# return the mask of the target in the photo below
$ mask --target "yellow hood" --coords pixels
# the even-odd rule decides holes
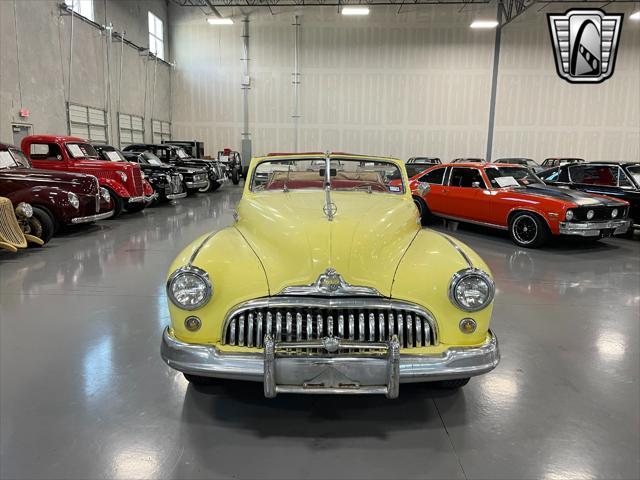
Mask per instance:
[[[417,211],[409,195],[357,192],[332,192],[332,200],[338,209],[332,222],[322,213],[325,200],[324,192],[317,190],[298,190],[291,192],[264,192],[243,197],[238,208],[239,219],[236,226],[261,261],[267,277],[271,296],[277,294],[286,287],[312,284],[328,268],[333,268],[350,284],[375,288],[386,297],[390,295],[394,275],[400,261],[420,229],[417,219]]]

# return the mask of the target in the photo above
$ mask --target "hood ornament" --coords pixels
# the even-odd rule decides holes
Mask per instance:
[[[325,155],[325,179],[324,183],[325,197],[325,204],[323,207],[323,211],[328,221],[333,221],[334,216],[337,211],[336,205],[332,202],[331,197],[331,173],[330,168],[331,164],[330,159],[330,153],[328,150]]]
[[[318,279],[313,283],[309,285],[297,286],[290,286],[285,288],[279,293],[280,295],[333,296],[381,296],[380,292],[376,289],[371,287],[357,286],[350,285],[334,268],[327,268],[325,272],[319,275]]]

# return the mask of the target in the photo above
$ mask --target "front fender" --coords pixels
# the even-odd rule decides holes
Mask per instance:
[[[48,187],[38,186],[38,189],[27,188],[11,192],[7,197],[11,200],[14,208],[21,202],[25,202],[35,206],[45,207],[54,217],[54,221],[65,223],[67,218],[72,211],[77,212],[70,204],[68,200],[68,191],[57,187]]]
[[[534,206],[528,206],[526,207],[518,206],[513,208],[508,212],[507,219],[507,225],[510,225],[509,220],[513,214],[520,211],[524,212],[528,211],[534,213],[543,218],[553,235],[559,235],[559,222],[564,219],[566,209],[558,209],[558,211],[550,211],[550,209],[544,209]]]
[[[224,319],[227,313],[234,306],[245,301],[269,295],[269,289],[265,273],[259,259],[240,233],[235,227],[228,227],[218,232],[202,236],[184,249],[170,266],[169,275],[178,268],[188,265],[194,253],[200,248],[191,264],[207,272],[213,287],[213,293],[209,302],[198,310],[188,311],[179,308],[168,300],[172,326],[177,338],[188,343],[211,344],[220,342]],[[202,322],[202,328],[196,332],[189,332],[184,325],[185,318],[193,315],[198,316]]]
[[[119,182],[117,180],[105,178],[98,178],[100,186],[107,187],[117,194],[119,196],[123,198],[129,198],[130,195],[127,189]]]
[[[397,268],[392,289],[392,297],[421,305],[431,312],[437,324],[439,342],[448,345],[477,345],[485,341],[492,313],[493,303],[479,312],[467,312],[460,309],[451,302],[448,295],[449,285],[454,274],[459,271],[471,267],[481,269],[490,275],[490,270],[484,261],[470,248],[449,236],[430,230],[422,230],[416,236]],[[477,322],[477,330],[471,334],[462,333],[459,328],[460,320],[470,317]]]

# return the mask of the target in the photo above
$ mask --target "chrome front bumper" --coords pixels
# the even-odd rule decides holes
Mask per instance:
[[[172,194],[166,195],[166,198],[170,200],[178,199],[183,198],[187,196],[187,192],[181,192],[183,193]]]
[[[79,224],[84,223],[93,222],[105,219],[113,216],[114,212],[113,210],[110,211],[94,215],[82,217],[78,217],[71,219],[71,224]]]
[[[184,343],[174,337],[170,329],[166,328],[163,334],[161,349],[162,358],[170,367],[185,373],[202,376],[264,382],[265,396],[272,397],[279,393],[350,394],[379,393],[393,399],[398,396],[399,384],[464,378],[483,374],[495,369],[500,359],[497,337],[491,332],[483,345],[471,347],[452,347],[437,355],[420,355],[400,354],[397,339],[382,343],[362,343],[340,340],[335,354],[293,354],[284,352],[293,348],[326,347],[326,339],[315,341],[318,345],[302,342],[286,342],[278,343],[266,339],[264,353],[225,353],[213,346]],[[354,350],[365,350],[354,354]],[[339,350],[347,350],[344,355]]]
[[[159,195],[156,193],[151,194],[153,195],[148,196],[144,196],[130,197],[127,199],[128,203],[137,203],[142,202],[149,203],[156,199]]]
[[[598,221],[590,222],[560,222],[559,229],[560,234],[569,235],[575,235],[588,237],[599,236],[603,233],[603,230],[613,230],[613,235],[618,235],[626,233],[630,225],[631,221],[627,219],[621,219],[619,220]]]
[[[206,186],[207,184],[207,180],[203,181],[197,182],[185,182],[186,187],[189,188],[201,188]]]

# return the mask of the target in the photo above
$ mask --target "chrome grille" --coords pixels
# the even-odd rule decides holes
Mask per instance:
[[[144,191],[143,189],[143,185],[141,171],[138,166],[134,166],[132,170],[132,174],[133,186],[135,190],[135,196],[142,196]]]
[[[182,191],[182,182],[178,174],[172,174],[170,177],[171,189],[173,194],[181,193]]]
[[[224,325],[223,344],[230,345],[262,348],[266,334],[271,334],[277,342],[284,342],[313,340],[333,336],[358,342],[384,342],[390,340],[393,335],[398,335],[401,348],[406,349],[423,347],[437,344],[437,334],[435,320],[427,311],[413,304],[369,297],[361,299],[348,298],[339,299],[271,297],[252,301],[238,307],[228,315]]]
[[[22,230],[17,220],[12,203],[9,199],[0,197],[0,241],[11,245],[18,248],[27,248],[27,243]]]

